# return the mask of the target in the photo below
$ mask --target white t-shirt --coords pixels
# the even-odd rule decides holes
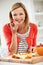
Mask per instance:
[[[28,45],[25,39],[26,39],[26,38],[29,34],[30,30],[30,26],[28,30],[25,34],[21,34],[17,33],[17,36],[20,37],[20,42],[18,48],[18,53],[25,53],[27,51],[28,47]]]

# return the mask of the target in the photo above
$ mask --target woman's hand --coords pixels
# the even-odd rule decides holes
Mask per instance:
[[[12,33],[16,33],[18,29],[19,24],[16,20],[15,22],[11,22],[10,25],[12,32]]]
[[[32,52],[33,54],[35,51],[35,47],[32,47],[28,48],[27,52],[30,53]]]
[[[12,39],[10,47],[10,50],[11,54],[18,52],[17,51],[17,37],[16,33],[18,29],[19,24],[16,20],[15,22],[11,22],[10,25],[12,33]]]

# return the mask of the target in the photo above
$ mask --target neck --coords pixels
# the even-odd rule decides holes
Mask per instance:
[[[25,28],[25,23],[22,23],[21,26],[20,24],[17,32],[19,33],[23,33],[23,29]]]
[[[19,27],[18,31],[19,29],[20,31],[25,28],[25,23],[22,23]]]
[[[19,26],[18,33],[23,34],[27,32],[27,29],[25,27],[25,23],[23,23],[23,24]]]

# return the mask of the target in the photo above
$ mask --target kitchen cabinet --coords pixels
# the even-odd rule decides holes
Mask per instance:
[[[42,26],[43,28],[43,0],[33,0],[34,10],[35,14],[34,12],[36,23],[37,21],[38,25],[40,28],[40,30]]]
[[[1,34],[0,36],[0,46],[1,44]]]
[[[35,21],[38,26],[38,34],[37,39],[37,43],[43,43],[43,0],[33,0],[34,12]]]

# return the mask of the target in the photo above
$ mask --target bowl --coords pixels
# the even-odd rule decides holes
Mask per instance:
[[[41,47],[36,47],[35,50],[36,51],[38,55],[43,56],[43,46],[39,46]]]

